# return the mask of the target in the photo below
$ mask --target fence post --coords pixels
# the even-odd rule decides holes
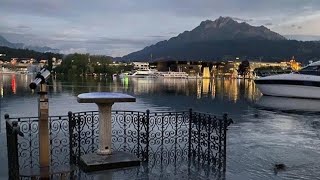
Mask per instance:
[[[188,175],[190,178],[191,172],[191,164],[192,148],[192,122],[193,124],[192,115],[193,117],[192,113],[192,109],[190,107],[189,112],[189,120],[188,135]]]
[[[73,164],[74,162],[73,146],[73,134],[74,122],[72,116],[72,112],[70,111],[68,112],[69,128],[69,143],[70,159],[70,164]]]
[[[149,155],[149,146],[150,142],[149,135],[150,137],[149,127],[150,121],[149,123],[150,119],[150,110],[148,110],[150,109],[146,110],[146,139],[147,137],[146,141],[147,145],[146,143],[146,160],[148,163]]]
[[[229,124],[228,119],[228,115],[226,114],[224,114],[223,119],[223,125],[224,125],[223,129],[223,133],[224,137],[223,135],[224,140],[223,149],[224,149],[223,156],[223,171],[225,174],[226,170],[226,151],[227,141],[226,143],[227,135],[227,126],[229,125],[228,122]]]
[[[211,129],[212,119],[210,115],[208,115],[208,118],[206,123],[207,127],[207,133],[208,137],[207,141],[208,145],[207,149],[208,147],[208,152],[207,156],[208,160],[208,166],[210,165],[211,161],[211,145],[210,143],[211,139],[211,135],[212,131]]]
[[[198,164],[199,164],[202,157],[201,146],[201,124],[203,120],[202,118],[201,120],[201,115],[202,114],[198,113],[198,117],[197,121],[198,125],[197,123],[198,129],[198,149],[197,147],[198,153],[197,152],[198,159]]]
[[[75,148],[77,148],[76,163],[79,163],[80,158],[81,154],[81,126],[80,128],[81,122],[81,113],[78,113],[78,117],[77,115],[75,124],[77,129],[78,138],[77,136],[78,140],[78,146]]]
[[[190,162],[192,147],[192,122],[193,124],[192,115],[192,110],[190,107],[189,112],[189,125],[188,129],[189,127],[188,134],[188,156]]]
[[[15,121],[11,123],[10,122],[8,113],[7,115],[6,113],[4,117],[6,121],[6,126],[7,146],[7,152],[8,160],[9,180],[18,180],[20,175],[19,172],[19,166],[18,147],[18,131],[17,133],[18,123]]]
[[[223,162],[221,162],[222,160],[222,128],[223,122],[222,124],[223,119],[218,118],[217,121],[218,119],[219,133],[219,145],[218,149],[219,155],[219,166],[218,164],[219,168],[219,172],[221,169],[221,167]]]
[[[140,112],[138,112],[137,119],[137,141],[138,145],[137,148],[137,152],[138,158],[143,158],[143,151],[142,153],[142,157],[140,157],[141,154],[140,149],[140,145],[141,147],[140,142],[140,121],[141,123],[140,116]],[[133,125],[134,123],[134,118],[133,119]],[[132,113],[133,118],[134,116]]]

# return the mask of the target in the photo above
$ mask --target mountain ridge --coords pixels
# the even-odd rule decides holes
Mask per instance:
[[[214,21],[208,20],[202,21],[199,26],[195,27],[192,31],[185,31],[177,36],[169,39],[169,40],[176,39],[189,38],[187,42],[193,42],[213,40],[228,40],[253,39],[258,40],[256,39],[263,40],[286,40],[286,38],[277,33],[273,32],[269,29],[264,26],[252,26],[245,22],[240,23],[236,21],[229,17],[220,17]]]
[[[38,46],[26,45],[22,43],[13,43],[8,41],[7,39],[0,35],[0,46],[3,46],[11,48],[20,49],[28,49],[40,52],[49,52],[58,53],[59,51],[59,49],[49,48],[51,47],[46,46],[42,47]]]
[[[196,44],[198,48],[203,44],[216,44],[213,46],[217,46],[217,43],[221,42],[225,46],[229,45],[224,43],[226,42],[242,42],[243,45],[247,44],[244,42],[250,43],[250,41],[272,41],[276,43],[282,41],[288,41],[285,37],[277,33],[272,31],[264,26],[252,26],[245,22],[238,22],[230,17],[220,17],[214,21],[210,20],[202,21],[199,25],[190,31],[185,31],[167,40],[161,41],[155,44],[148,46],[141,50],[129,54],[122,57],[125,60],[130,60],[149,59],[151,53],[154,59],[161,58],[172,57],[180,60],[182,56],[181,52],[177,53],[179,49],[183,48],[188,51],[191,50],[195,53],[195,57],[203,58],[204,56],[200,55],[201,50],[193,49],[190,48]],[[208,51],[205,57],[210,57]],[[225,51],[225,55],[229,55],[229,52]],[[216,57],[213,52],[211,57]],[[189,46],[189,49],[185,48]],[[202,47],[206,49],[208,47]]]

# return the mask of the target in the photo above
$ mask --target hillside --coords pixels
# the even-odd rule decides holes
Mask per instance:
[[[35,50],[21,49],[11,48],[3,46],[0,46],[0,54],[6,54],[6,56],[2,56],[1,55],[0,60],[4,60],[8,61],[12,58],[34,58],[37,60],[45,59],[49,59],[49,57],[55,57],[59,59],[62,58],[62,54],[53,53],[47,52],[46,53],[34,51]]]
[[[22,49],[28,49],[40,52],[49,52],[58,53],[59,51],[58,49],[54,49],[46,46],[42,47],[29,45],[26,45],[22,43],[12,43],[10,42],[2,36],[0,34],[0,46],[9,47],[9,48]]]

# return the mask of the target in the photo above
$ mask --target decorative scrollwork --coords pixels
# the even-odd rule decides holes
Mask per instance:
[[[226,136],[227,128],[232,121],[225,114],[222,118],[209,114],[189,111],[175,112],[165,112],[151,113],[147,110],[146,112],[128,111],[112,111],[112,150],[129,152],[134,154],[143,161],[142,166],[120,171],[113,177],[133,176],[129,174],[135,174],[136,177],[147,177],[150,173],[155,177],[173,179],[178,178],[199,179],[218,178],[225,172],[226,148]],[[96,110],[87,112],[69,113],[68,116],[51,116],[49,119],[50,167],[57,172],[62,169],[70,169],[66,176],[72,178],[84,178],[89,179],[94,177],[86,174],[74,167],[78,164],[81,155],[94,152],[98,149],[99,137],[99,114]],[[24,117],[20,118],[10,118],[11,121],[15,121],[20,126],[20,130],[24,136],[12,135],[13,127],[7,124],[8,160],[15,162],[8,165],[10,169],[17,169],[21,176],[25,170],[30,170],[39,169],[39,140],[38,117]]]

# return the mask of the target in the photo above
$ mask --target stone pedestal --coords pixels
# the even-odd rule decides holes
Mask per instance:
[[[111,115],[112,105],[117,102],[135,102],[135,98],[129,95],[119,93],[101,92],[94,92],[92,93],[86,93],[78,95],[77,99],[79,103],[95,103],[98,105],[99,113],[99,147],[97,153],[92,154],[88,154],[81,156],[81,167],[86,171],[95,171],[108,169],[115,168],[126,167],[135,165],[139,165],[140,161],[133,155],[128,153],[122,152],[111,152],[112,144],[112,117]]]
[[[98,105],[99,113],[99,137],[100,139],[99,148],[97,152],[97,153],[101,155],[106,154],[104,155],[109,155],[113,152],[111,152],[112,142],[112,119],[111,115],[112,105],[114,104],[106,104],[100,103],[96,105]]]

